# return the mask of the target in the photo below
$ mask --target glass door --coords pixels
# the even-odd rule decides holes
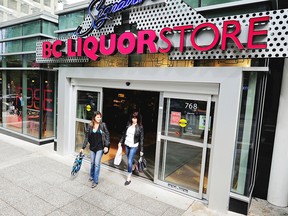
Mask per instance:
[[[75,90],[77,101],[76,99],[75,128],[75,152],[79,152],[83,144],[85,135],[85,132],[88,125],[90,123],[93,116],[96,111],[100,111],[101,113],[102,105],[101,106],[102,99],[102,89],[91,89],[85,88],[87,89],[76,88],[76,92]],[[89,148],[84,149],[84,154],[88,156],[89,154]]]
[[[165,92],[160,100],[159,113],[159,119],[156,155],[158,155],[156,161],[155,182],[162,185],[201,199],[207,194],[209,162],[211,145],[212,145],[212,137],[215,103],[210,95],[189,95],[165,94]]]

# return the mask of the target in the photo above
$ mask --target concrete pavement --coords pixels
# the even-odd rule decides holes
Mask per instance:
[[[48,215],[49,216],[85,215],[128,216],[132,215],[143,216],[191,216],[216,216],[220,215],[219,213],[209,210],[204,203],[189,197],[184,196],[159,187],[148,181],[138,177],[132,178],[132,183],[128,186],[124,186],[125,178],[124,172],[112,170],[108,167],[102,165],[100,175],[99,184],[96,188],[92,189],[91,184],[88,180],[89,166],[88,162],[83,163],[81,170],[76,177],[71,177],[70,173],[74,158],[72,155],[62,156],[53,151],[53,144],[49,144],[41,146],[36,145],[1,134],[0,136],[0,215],[15,216],[21,215],[36,216]],[[262,209],[255,208],[259,212],[251,215],[266,215],[261,213]],[[237,215],[232,212],[227,215]]]

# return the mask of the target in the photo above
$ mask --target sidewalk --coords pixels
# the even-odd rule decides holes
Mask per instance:
[[[53,151],[53,144],[49,144],[41,146],[36,145],[1,134],[0,136],[0,215],[14,216],[23,215],[39,216],[43,215],[54,216],[80,215],[133,216],[171,216],[218,216],[219,214],[206,208],[206,205],[192,198],[183,196],[159,187],[152,183],[135,176],[129,186],[124,186],[125,176],[123,172],[108,169],[108,167],[102,166],[100,176],[99,184],[96,188],[92,189],[91,184],[88,180],[89,166],[88,162],[83,163],[80,173],[75,177],[70,176],[71,167],[74,161],[74,157],[70,155],[66,156],[62,156]],[[258,208],[258,214],[251,213],[251,216],[263,215]],[[237,215],[230,212],[229,215]]]

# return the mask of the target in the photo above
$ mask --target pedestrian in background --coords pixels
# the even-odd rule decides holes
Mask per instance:
[[[109,150],[110,144],[110,136],[109,132],[105,123],[100,120],[102,120],[102,116],[101,112],[97,111],[93,116],[91,121],[86,131],[85,132],[85,137],[84,142],[82,148],[79,152],[83,153],[83,150],[86,148],[88,141],[90,145],[89,147],[90,151],[90,158],[91,162],[90,175],[89,181],[93,182],[92,183],[92,188],[96,187],[98,184],[99,177],[100,171],[101,161],[103,154],[107,154]]]
[[[126,148],[126,152],[128,163],[128,173],[125,185],[129,185],[131,182],[131,177],[133,169],[134,168],[135,170],[135,166],[137,166],[138,165],[134,163],[134,167],[133,164],[134,158],[137,151],[140,145],[140,156],[143,156],[144,152],[143,146],[144,136],[144,130],[142,124],[142,120],[141,115],[137,112],[133,112],[129,120],[125,130],[118,145],[118,147],[122,146],[122,144],[124,144]]]

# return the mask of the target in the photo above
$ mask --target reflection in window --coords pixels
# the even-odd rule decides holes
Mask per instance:
[[[96,112],[98,108],[97,106],[98,100],[98,92],[82,91],[78,91],[77,100],[77,110],[76,117],[80,119],[82,119],[91,120],[93,116],[94,112]]]
[[[164,103],[163,121],[162,130],[162,134],[169,136],[192,140],[196,142],[203,142],[204,136],[205,125],[206,117],[206,110],[207,102],[205,101],[178,99],[173,99],[165,98]]]
[[[260,132],[258,125],[262,115],[261,106],[261,102],[264,96],[262,93],[262,91],[265,85],[265,74],[257,72],[245,72],[243,75],[244,80],[243,84],[240,117],[238,127],[238,131],[237,144],[235,150],[234,167],[233,171],[232,186],[231,191],[242,195],[249,196],[253,187],[255,174],[254,172],[256,164],[254,162],[257,152],[259,141],[258,137]]]

